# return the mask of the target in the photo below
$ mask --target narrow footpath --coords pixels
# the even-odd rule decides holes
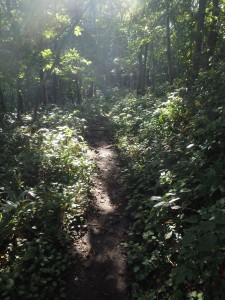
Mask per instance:
[[[126,201],[122,191],[121,170],[117,152],[114,147],[107,133],[107,120],[103,118],[99,122],[89,126],[88,140],[91,147],[91,156],[96,165],[96,175],[93,179],[91,192],[93,201],[88,212],[87,232],[76,242],[75,251],[79,258],[80,263],[79,270],[79,274],[76,275],[77,270],[75,270],[73,286],[70,293],[68,300],[102,300],[106,299],[119,300],[129,300],[128,292],[126,256],[126,251],[124,247],[128,231],[128,220],[125,213]]]

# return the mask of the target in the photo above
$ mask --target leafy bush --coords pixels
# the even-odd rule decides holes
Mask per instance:
[[[79,228],[88,204],[88,194],[90,179],[92,173],[93,165],[88,156],[88,148],[82,136],[85,129],[85,121],[78,117],[79,112],[64,112],[56,108],[42,113],[38,122],[21,126],[12,122],[12,126],[6,128],[0,134],[2,149],[0,157],[1,167],[0,171],[1,181],[0,190],[1,194],[0,235],[0,253],[1,257],[0,270],[1,278],[0,293],[4,299],[40,299],[49,298],[60,299],[65,297],[65,274],[71,262],[67,248],[70,244],[71,238]]]
[[[111,112],[111,119],[114,125],[114,134],[123,156],[125,171],[130,198],[128,209],[133,219],[133,223],[130,235],[128,260],[133,271],[133,299],[222,299],[225,294],[223,281],[224,255],[224,236],[225,226],[224,219],[225,197],[224,170],[225,165],[224,152],[224,128],[225,124],[222,111],[218,102],[206,104],[207,94],[189,92],[185,89],[180,89],[160,99],[155,99],[152,95],[140,99],[127,97],[116,103]],[[209,112],[208,105],[210,109],[216,112],[213,118]]]

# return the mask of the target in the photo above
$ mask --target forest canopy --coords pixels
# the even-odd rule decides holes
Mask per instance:
[[[224,25],[224,2],[219,0],[209,1],[205,0],[197,1],[190,0],[186,1],[87,1],[53,1],[49,0],[37,1],[1,1],[0,15],[1,19],[1,46],[0,50],[1,68],[1,112],[17,110],[18,115],[26,111],[34,110],[34,119],[39,106],[51,103],[63,105],[67,98],[72,103],[80,104],[85,97],[89,97],[96,93],[96,89],[105,90],[109,87],[116,87],[131,90],[136,90],[138,94],[143,95],[149,90],[154,91],[165,91],[172,87],[177,88],[190,84],[197,78],[203,79],[223,69]]]

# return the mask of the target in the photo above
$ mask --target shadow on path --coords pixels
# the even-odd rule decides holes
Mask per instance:
[[[123,244],[126,240],[128,229],[128,220],[125,214],[126,201],[122,191],[121,172],[118,155],[108,136],[106,128],[107,120],[103,118],[97,123],[89,126],[88,140],[92,149],[90,153],[96,165],[96,175],[93,180],[93,184],[91,192],[93,201],[88,212],[88,229],[86,234],[80,239],[76,245],[75,252],[81,262],[81,266],[78,267],[79,274],[74,270],[73,282],[67,300],[102,300],[106,299],[121,300],[128,300],[127,279],[126,254]]]

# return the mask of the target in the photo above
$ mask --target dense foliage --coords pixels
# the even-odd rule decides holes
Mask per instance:
[[[85,210],[88,204],[88,189],[93,166],[88,156],[87,147],[82,136],[84,132],[85,124],[84,120],[78,117],[78,111],[68,112],[54,108],[48,111],[44,111],[37,122],[31,124],[28,115],[22,126],[16,122],[13,114],[7,117],[8,126],[0,131],[1,149],[0,159],[1,163],[1,183],[0,187],[1,195],[0,232],[0,255],[1,259],[0,270],[1,277],[0,293],[4,299],[43,299],[47,297],[61,300],[65,295],[65,287],[66,271],[72,261],[67,247],[83,222]]]
[[[4,299],[40,299],[57,292],[56,299],[64,296],[64,272],[69,262],[65,247],[82,220],[87,202],[87,194],[92,167],[87,154],[87,145],[82,137],[85,129],[84,115],[90,122],[112,106],[110,117],[113,124],[114,135],[123,156],[128,191],[130,196],[128,208],[133,220],[129,246],[129,261],[133,275],[132,293],[134,299],[224,299],[224,244],[225,240],[224,203],[225,196],[224,175],[224,137],[225,35],[225,0],[60,0],[0,0],[0,176],[0,292]],[[69,112],[66,108],[68,102],[72,108]]]
[[[124,160],[130,198],[128,209],[132,217],[133,223],[130,235],[129,252],[128,260],[132,268],[134,281],[132,285],[134,299],[221,299],[225,296],[224,281],[224,262],[225,223],[224,219],[225,209],[225,188],[223,170],[225,166],[224,153],[224,111],[216,99],[217,91],[209,88],[196,96],[183,88],[158,99],[151,95],[137,99],[131,95],[117,102],[111,113],[111,118],[114,124],[116,138]]]

